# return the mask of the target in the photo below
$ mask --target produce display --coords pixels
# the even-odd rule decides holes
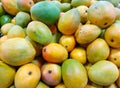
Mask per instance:
[[[120,0],[0,0],[0,88],[120,88],[120,4]]]

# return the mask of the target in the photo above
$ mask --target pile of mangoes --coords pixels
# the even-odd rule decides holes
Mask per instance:
[[[0,0],[0,88],[120,88],[120,13],[119,4],[120,0]]]

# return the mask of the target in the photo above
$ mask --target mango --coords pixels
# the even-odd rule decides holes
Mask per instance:
[[[23,38],[18,38],[19,37],[15,38],[10,38],[6,40],[2,43],[1,42],[0,49],[0,59],[10,65],[15,66],[19,66],[27,63],[32,61],[34,58],[36,54],[36,52],[34,48],[31,43],[27,40]]]
[[[93,24],[84,24],[86,25],[79,26],[75,33],[75,38],[77,43],[82,44],[88,44],[95,40],[96,39],[97,39],[101,32],[101,29],[97,26]]]
[[[117,7],[120,1],[120,0],[97,0],[100,1],[107,1],[111,3],[116,7]]]
[[[120,25],[120,21],[118,20],[116,20],[113,24],[106,29],[105,34],[104,33],[105,40],[108,44],[110,46],[114,48],[120,48],[120,43],[119,45],[120,37],[120,36],[116,36],[120,34],[120,30],[119,29]]]
[[[16,72],[14,68],[1,61],[0,62],[0,88],[7,88],[13,83],[15,75]]]
[[[17,0],[17,7],[18,7],[20,11],[29,12],[30,12],[30,8],[34,5],[34,1],[32,0]]]
[[[54,86],[58,85],[61,81],[61,68],[58,64],[50,63],[45,63],[47,64],[43,64],[41,68],[41,75],[43,82],[50,86]]]
[[[21,26],[22,27],[26,27],[31,20],[31,18],[29,14],[25,12],[20,11],[20,12],[17,13],[14,19],[15,19],[15,24]]]
[[[75,8],[73,9],[71,9],[67,11],[61,16],[60,17],[58,21],[58,30],[63,34],[69,35],[74,34],[78,27],[80,23],[80,15],[77,9]]]
[[[49,44],[43,47],[42,49],[42,53],[43,59],[47,61],[47,62],[56,63],[61,63],[68,58],[68,53],[65,47],[64,48],[61,44],[55,43],[49,43]]]
[[[65,60],[62,64],[62,78],[64,83],[67,88],[84,88],[86,85],[88,81],[86,69],[84,67],[79,61],[72,59],[69,59]]]
[[[6,12],[12,15],[16,15],[19,11],[18,7],[17,6],[17,0],[1,0],[2,4],[3,7]]]
[[[87,52],[86,50],[88,60],[90,63],[94,63],[98,61],[107,59],[110,53],[110,48],[106,41],[105,40],[101,38],[98,38],[95,40],[87,46]]]
[[[99,1],[95,3],[94,3],[88,8],[87,13],[88,20],[93,24],[94,24],[100,27],[101,28],[106,28],[110,26],[112,24],[113,24],[116,18],[116,14],[113,4],[107,1]]]
[[[30,10],[31,15],[34,20],[37,20],[42,22],[46,24],[47,25],[52,25],[56,23],[59,18],[60,13],[60,9],[54,4],[50,2],[46,1],[43,1],[39,2],[32,6]]]
[[[37,84],[38,84],[41,77],[41,73],[40,68],[36,65],[32,63],[27,63],[29,64],[22,65],[17,71],[15,75],[14,81],[15,85],[16,88],[36,88]]]
[[[71,0],[71,5],[74,7],[81,6],[79,5],[84,5],[89,7],[91,2],[91,0]]]
[[[45,45],[50,43],[52,40],[52,33],[48,27],[48,26],[43,23],[39,21],[31,21],[28,25],[26,31],[26,32],[28,36],[28,37],[37,42],[41,44],[41,45]]]
[[[119,75],[119,71],[116,65],[113,63],[109,61],[105,60],[100,60],[102,61],[99,61],[92,65],[88,70],[88,76],[89,78],[92,82],[102,86],[107,86],[113,83],[118,79]]]

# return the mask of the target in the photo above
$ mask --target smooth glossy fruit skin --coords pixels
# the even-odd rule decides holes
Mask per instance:
[[[111,5],[113,4],[107,1],[99,1],[95,3],[94,3],[88,8],[87,13],[88,20],[93,24],[94,24],[100,27],[101,28],[106,28],[110,26],[112,24],[113,24],[116,18],[116,13],[113,5]]]
[[[8,38],[15,38],[16,37],[25,38],[26,35],[23,28],[22,27],[18,25],[13,25],[15,26],[12,26],[9,30],[7,34]]]
[[[86,50],[88,60],[90,63],[94,63],[98,61],[107,59],[110,53],[110,48],[106,41],[105,40],[101,38],[98,38],[95,40],[87,46],[87,52]]]
[[[71,5],[74,7],[81,6],[79,5],[84,5],[89,7],[91,2],[91,0],[71,0]]]
[[[81,5],[77,7],[78,10],[80,14],[81,18],[81,23],[85,24],[88,20],[87,17],[87,13],[88,7],[84,5]]]
[[[31,7],[30,12],[33,19],[36,20],[40,21],[46,24],[47,25],[52,25],[56,23],[59,18],[60,12],[60,10],[57,6],[50,2],[46,1],[42,1],[35,4],[35,5]]]
[[[28,37],[42,45],[46,45],[50,43],[52,40],[52,33],[49,28],[48,26],[43,23],[39,21],[31,21],[28,25],[26,31],[26,32],[28,36]]]
[[[99,61],[92,65],[88,70],[88,76],[89,78],[92,82],[102,86],[107,86],[113,83],[117,80],[119,75],[119,71],[116,65],[113,63],[109,61],[105,60],[100,60],[102,61]]]
[[[2,26],[7,23],[11,23],[12,17],[9,15],[2,15],[0,18],[0,25]]]
[[[19,11],[18,7],[17,6],[17,0],[1,0],[4,10],[8,13],[12,15],[16,15]]]
[[[116,66],[120,67],[120,49],[119,48],[115,49],[117,48],[110,48],[110,54],[108,58],[109,61],[113,62]]]
[[[15,74],[16,73],[15,69],[5,63],[1,61],[0,62],[0,88],[7,88],[13,83]]]
[[[1,31],[3,35],[7,35],[8,32],[10,28],[14,26],[15,25],[11,23],[7,23],[5,24],[1,27]]]
[[[116,7],[118,6],[119,2],[119,0],[97,0],[100,1],[107,1],[111,3]]]
[[[49,86],[44,83],[45,82],[40,81],[37,86],[36,88],[51,88]]]
[[[31,63],[27,63],[29,64],[22,65],[17,71],[15,75],[14,84],[15,82],[15,87],[18,88],[36,88],[37,84],[38,84],[41,77],[41,73],[40,68],[36,65]]]
[[[120,21],[118,20],[116,20],[111,26],[106,29],[104,36],[105,40],[108,44],[110,46],[114,48],[120,48],[120,43],[119,45],[120,37],[120,36],[118,36],[120,33],[119,26],[120,28]]]
[[[89,44],[90,43],[96,39],[97,39],[101,32],[101,29],[97,26],[93,24],[87,24],[79,26],[75,33],[75,38],[77,43],[85,45],[83,44]]]
[[[27,63],[32,61],[34,58],[36,54],[36,52],[34,48],[31,43],[27,40],[23,38],[10,38],[6,40],[0,45],[0,59],[7,63],[8,64],[14,66],[19,66]]]
[[[49,63],[45,63],[47,64],[42,65],[41,70],[41,74],[43,82],[44,82],[48,85],[50,86],[54,86],[58,85],[61,81],[62,80],[61,77],[61,67],[57,64]]]
[[[64,83],[67,88],[84,88],[86,85],[88,81],[87,73],[85,68],[84,67],[79,61],[72,59],[69,59],[65,60],[62,64],[62,78]]]
[[[30,8],[34,5],[34,1],[32,0],[17,0],[17,7],[18,7],[20,11],[26,12],[30,12]]]
[[[49,43],[49,44],[43,47],[42,49],[42,53],[43,59],[47,61],[47,62],[56,63],[61,63],[68,58],[68,53],[66,49],[61,45],[57,43]]]
[[[6,35],[2,35],[4,36],[0,37],[0,44],[4,42],[4,41],[8,39],[8,36]]]
[[[77,9],[75,8],[73,9],[71,9],[66,12],[61,16],[60,17],[58,21],[58,25],[57,23],[58,27],[58,29],[61,33],[66,35],[70,35],[74,34],[78,27],[80,23],[80,15]]]
[[[74,48],[76,44],[76,41],[73,35],[68,36],[66,35],[62,35],[59,40],[59,44],[60,44],[67,49],[68,52],[71,52]]]
[[[86,49],[82,47],[75,47],[70,53],[70,58],[77,60],[81,63],[84,64],[87,62],[86,53]]]
[[[15,24],[20,26],[23,27],[27,27],[27,26],[31,19],[29,14],[25,12],[21,12],[21,11],[17,13],[14,19],[15,19]]]

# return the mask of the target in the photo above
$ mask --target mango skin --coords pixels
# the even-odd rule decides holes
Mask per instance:
[[[78,27],[80,23],[80,15],[77,9],[75,8],[70,10],[69,10],[66,12],[61,16],[60,17],[58,21],[58,25],[57,23],[58,27],[58,29],[61,33],[66,35],[70,35],[74,34]]]
[[[1,61],[0,62],[0,88],[7,88],[13,83],[14,77],[16,72],[14,68],[13,68]]]
[[[88,70],[88,76],[91,81],[96,84],[103,86],[107,86],[113,83],[118,79],[119,75],[119,71],[116,65],[113,63],[109,61],[105,60],[100,60],[102,61],[99,61],[92,65]]]
[[[35,4],[35,5],[31,7],[30,11],[32,19],[40,21],[46,24],[47,25],[52,25],[56,23],[59,18],[60,14],[60,9],[54,4],[50,2],[46,1],[41,1]]]
[[[20,11],[30,12],[30,9],[34,4],[33,0],[17,0],[17,7],[18,7]]]
[[[16,15],[19,11],[18,7],[17,6],[17,0],[1,0],[4,10],[8,13],[12,15]]]
[[[29,37],[33,40],[43,45],[45,45],[51,42],[52,40],[52,33],[48,27],[48,26],[41,22],[37,21],[33,21],[28,24],[26,32]]]
[[[76,60],[72,59],[68,59],[64,61],[62,65],[62,78],[64,83],[67,88],[84,88],[87,84],[88,81],[87,74],[86,70],[82,64]]]

